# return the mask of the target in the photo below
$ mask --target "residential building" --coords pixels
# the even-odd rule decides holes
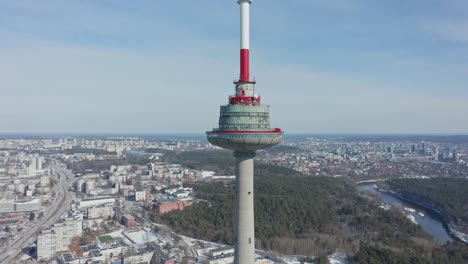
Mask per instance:
[[[135,201],[142,201],[146,200],[146,190],[141,186],[139,187],[135,190]]]
[[[55,256],[56,252],[67,250],[73,238],[82,235],[82,226],[83,218],[81,214],[70,212],[68,217],[66,219],[59,223],[52,225],[50,229],[43,230],[38,234],[37,239],[37,259],[39,260],[48,259]]]
[[[122,217],[122,224],[126,225],[128,227],[132,227],[136,226],[136,222],[135,218],[131,215],[130,215],[127,214]]]
[[[86,199],[79,201],[79,203],[78,207],[81,208],[85,208],[102,205],[107,204],[114,204],[116,200],[116,198],[112,197],[95,197],[97,198]]]
[[[0,200],[0,213],[14,212],[14,200],[12,199],[4,199]]]
[[[41,200],[39,199],[21,199],[23,200],[19,200],[15,201],[15,212],[20,212],[39,211],[41,208]]]
[[[49,259],[55,255],[56,251],[56,245],[57,235],[54,230],[50,229],[46,230],[42,230],[38,235],[37,238],[37,258],[38,260]]]
[[[161,201],[156,204],[156,210],[161,214],[162,214],[175,210],[182,210],[186,207],[190,206],[192,203],[192,201],[188,200],[185,201],[181,200],[171,199],[173,200]]]
[[[227,247],[223,247],[211,250],[209,252],[207,263],[208,264],[232,264],[234,261],[234,247],[232,246],[225,246]]]

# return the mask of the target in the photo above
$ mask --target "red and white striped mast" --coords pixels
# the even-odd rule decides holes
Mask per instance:
[[[249,60],[250,54],[249,55],[250,43],[250,5],[252,2],[252,0],[238,0],[238,4],[240,5],[241,11],[241,26],[240,61],[240,77],[239,82],[250,82]]]
[[[220,106],[219,126],[207,132],[208,141],[214,145],[226,149],[233,150],[236,161],[236,206],[235,229],[235,245],[234,264],[255,264],[254,191],[254,158],[256,151],[268,148],[281,142],[284,131],[278,128],[272,129],[270,124],[269,106],[260,104],[260,97],[255,94],[255,81],[250,77],[249,66],[249,20],[251,0],[236,0],[241,9],[240,75],[238,80],[234,81],[235,87],[235,94],[229,97],[229,104]]]

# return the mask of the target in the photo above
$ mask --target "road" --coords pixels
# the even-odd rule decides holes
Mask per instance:
[[[49,159],[51,166],[51,170],[52,178],[56,181],[55,188],[56,194],[54,200],[47,210],[47,212],[34,224],[20,233],[17,238],[9,243],[6,248],[2,248],[0,251],[0,263],[13,263],[13,260],[20,255],[22,249],[30,245],[35,242],[37,233],[41,230],[48,227],[54,223],[69,209],[72,202],[72,193],[68,191],[68,187],[74,177],[73,173],[69,170],[63,169],[58,161],[51,159]]]

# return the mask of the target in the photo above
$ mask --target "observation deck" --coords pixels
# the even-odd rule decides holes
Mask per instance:
[[[255,151],[267,148],[275,145],[281,142],[282,138],[284,132],[281,129],[277,128],[272,130],[221,130],[213,129],[213,131],[207,132],[207,137],[209,142],[219,147],[236,151]]]
[[[235,84],[236,95],[229,96],[229,104],[220,106],[220,111],[218,127],[210,131],[206,132],[208,140],[212,144],[222,148],[237,151],[249,152],[264,149],[280,143],[284,132],[278,128],[271,129],[270,122],[269,105],[261,105],[261,97],[254,93],[255,86],[255,82],[249,81],[238,81]]]

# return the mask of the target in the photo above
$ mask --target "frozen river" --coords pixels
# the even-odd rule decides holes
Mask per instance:
[[[417,223],[421,226],[424,231],[433,237],[433,239],[443,244],[450,241],[453,241],[453,239],[447,231],[443,224],[442,220],[435,214],[427,210],[416,205],[405,202],[390,194],[389,193],[381,192],[374,188],[374,184],[364,184],[362,185],[358,185],[357,189],[362,192],[369,192],[378,195],[384,203],[401,209],[406,208],[411,208],[415,210],[414,212],[405,211],[405,215],[406,214],[410,213],[414,218]],[[422,216],[418,213],[421,213],[425,216]]]

